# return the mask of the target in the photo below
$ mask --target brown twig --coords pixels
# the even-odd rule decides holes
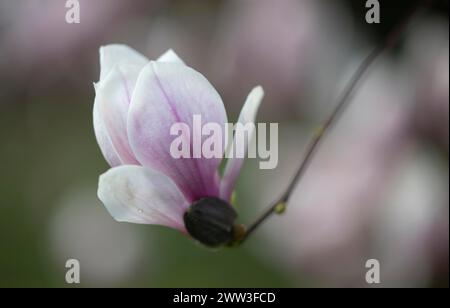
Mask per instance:
[[[410,22],[419,12],[430,4],[432,0],[419,1],[414,7],[398,25],[394,26],[383,41],[365,58],[349,81],[338,101],[337,105],[332,112],[315,133],[307,146],[305,154],[298,169],[289,185],[280,198],[271,204],[265,212],[250,225],[245,233],[238,242],[242,243],[268,218],[275,213],[279,214],[283,212],[295,186],[297,185],[307,169],[311,160],[319,145],[332,126],[339,118],[339,117],[349,104],[355,89],[368,69],[382,53],[390,49],[397,43],[402,34],[406,29]]]

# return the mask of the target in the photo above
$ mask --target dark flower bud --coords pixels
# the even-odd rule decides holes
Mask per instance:
[[[184,222],[187,230],[192,237],[207,246],[214,247],[230,243],[234,238],[235,219],[237,218],[237,214],[233,207],[226,202],[216,197],[205,197],[193,203],[184,215]]]

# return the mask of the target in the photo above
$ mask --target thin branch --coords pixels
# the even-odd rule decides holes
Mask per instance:
[[[312,158],[323,138],[329,131],[332,126],[336,123],[339,117],[349,104],[355,89],[362,79],[369,68],[381,54],[390,49],[396,44],[412,19],[418,14],[420,10],[428,6],[433,0],[418,1],[416,6],[410,11],[402,21],[391,30],[383,41],[365,58],[356,71],[343,91],[336,106],[332,112],[315,133],[307,146],[305,154],[297,171],[289,185],[279,199],[272,203],[264,213],[252,224],[249,227],[239,242],[242,243],[268,218],[275,213],[280,213],[284,212],[287,203],[294,189],[306,171]]]

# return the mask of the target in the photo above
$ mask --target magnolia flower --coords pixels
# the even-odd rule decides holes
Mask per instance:
[[[95,134],[103,155],[112,168],[99,177],[98,196],[112,216],[118,221],[142,224],[157,224],[177,229],[191,236],[206,245],[215,246],[231,242],[239,228],[235,226],[236,213],[229,203],[236,180],[243,163],[243,158],[227,159],[223,175],[219,177],[218,168],[221,162],[221,158],[186,158],[174,159],[170,153],[170,145],[173,140],[169,130],[172,125],[180,122],[187,123],[192,130],[193,115],[201,115],[205,121],[220,124],[223,128],[227,122],[227,115],[220,95],[203,75],[186,65],[173,51],[169,50],[155,61],[151,61],[125,45],[110,45],[100,48],[100,81],[94,85],[96,93],[93,112]],[[263,96],[262,87],[256,87],[250,92],[238,120],[243,124],[254,121],[256,113]]]

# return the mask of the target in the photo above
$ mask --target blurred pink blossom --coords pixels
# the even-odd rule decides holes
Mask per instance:
[[[348,36],[338,36],[339,31],[350,33],[347,28],[345,20],[339,6],[328,2],[326,7],[321,5],[316,1],[306,0],[302,1],[288,0],[282,1],[260,0],[231,1],[226,4],[219,20],[218,31],[213,42],[213,56],[211,61],[213,68],[212,77],[234,102],[238,96],[245,95],[245,89],[257,81],[266,89],[268,102],[262,110],[263,114],[270,114],[272,118],[278,115],[293,117],[311,91],[311,87],[322,67],[339,63],[339,53],[346,42]]]
[[[408,96],[402,83],[395,79],[395,73],[389,70],[387,64],[375,69],[360,89],[354,101],[317,153],[305,176],[293,193],[285,215],[270,222],[266,228],[265,237],[274,248],[268,250],[270,256],[279,258],[287,270],[296,269],[300,275],[308,274],[327,285],[358,285],[364,282],[364,260],[368,259],[367,248],[370,243],[370,226],[372,218],[376,214],[391,175],[391,170],[399,160],[408,140],[411,109],[407,104]],[[285,186],[270,187],[275,183],[283,183],[280,177],[289,179],[293,166],[298,165],[302,150],[292,144],[292,139],[284,141],[285,149],[280,146],[280,153],[287,155],[284,159],[285,169],[276,176],[267,176],[268,182],[263,186],[259,204],[266,204],[275,191],[281,191]]]
[[[5,26],[4,37],[0,38],[1,48],[0,53],[4,53],[4,63],[0,61],[0,65],[8,69],[8,59],[14,59],[14,69],[8,72],[19,78],[31,79],[36,83],[56,80],[62,76],[66,78],[76,78],[83,67],[82,63],[86,65],[90,61],[82,62],[85,57],[89,60],[91,55],[95,53],[99,45],[107,41],[113,32],[128,22],[130,18],[140,13],[143,8],[150,8],[156,5],[159,1],[142,1],[98,0],[94,1],[80,0],[80,24],[68,24],[65,19],[68,8],[65,7],[65,1],[57,0],[48,0],[46,1],[11,1],[0,3],[0,7],[7,7],[13,16],[9,16],[9,21]]]
[[[416,106],[415,126],[418,132],[427,138],[441,144],[448,154],[449,146],[449,34],[448,30],[449,26],[447,20],[433,19],[435,20],[426,20],[418,24],[415,31],[411,33],[408,39],[404,66],[411,76],[413,83]]]

